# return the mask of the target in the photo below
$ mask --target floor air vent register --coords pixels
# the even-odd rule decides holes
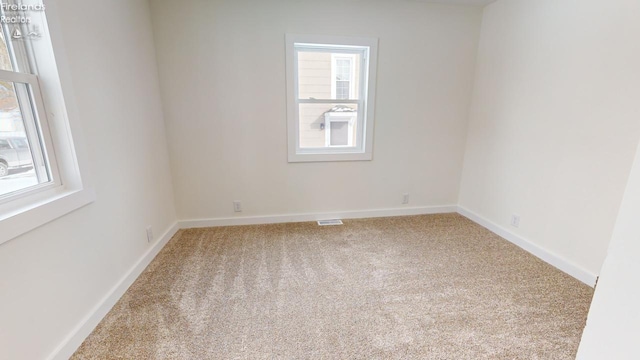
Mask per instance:
[[[343,223],[341,220],[337,219],[334,219],[330,220],[321,220],[317,221],[318,225],[321,226],[328,226],[343,225]]]

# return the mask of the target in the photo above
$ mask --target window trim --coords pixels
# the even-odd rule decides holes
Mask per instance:
[[[286,49],[287,117],[288,155],[288,162],[357,161],[372,161],[373,147],[375,96],[377,64],[377,50],[378,38],[351,37],[316,35],[305,35],[285,34]],[[357,143],[361,143],[361,147],[304,148],[299,147],[299,132],[297,92],[297,52],[294,44],[302,44],[309,47],[325,44],[345,48],[345,53],[351,48],[357,48],[368,47],[368,55],[362,60],[368,62],[368,66],[361,66],[362,77],[361,92],[358,100],[364,105],[358,108],[359,125],[363,130],[358,132]],[[333,104],[348,103],[354,103],[354,100],[331,100]],[[309,98],[306,103],[314,103]]]
[[[49,118],[50,134],[52,138],[61,181],[59,186],[34,193],[13,201],[11,208],[4,208],[0,214],[0,245],[95,201],[96,197],[87,168],[88,162],[82,130],[78,121],[77,110],[69,67],[69,63],[64,46],[58,6],[55,2],[47,2],[46,14],[38,12],[31,13],[31,17],[40,21],[42,37],[30,45],[35,55],[33,60],[38,76],[45,111]]]

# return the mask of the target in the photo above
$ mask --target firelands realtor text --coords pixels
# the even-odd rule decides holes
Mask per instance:
[[[30,12],[39,11],[37,12],[45,11],[45,5],[41,3],[37,4],[25,4],[19,2],[15,3],[1,3],[2,14],[0,17],[0,23],[5,24],[31,24],[31,19],[29,16],[25,16],[25,12]]]

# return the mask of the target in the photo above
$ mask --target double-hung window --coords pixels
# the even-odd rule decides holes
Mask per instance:
[[[29,61],[30,46],[28,42],[19,40],[20,28],[15,27],[12,35],[10,26],[4,25],[0,34],[0,145],[0,203],[7,202],[23,194],[55,186],[60,182],[47,119],[38,78],[35,74]]]
[[[0,244],[93,201],[95,196],[82,177],[77,149],[72,138],[79,135],[78,129],[71,124],[65,103],[74,102],[70,92],[63,95],[62,90],[70,88],[68,75],[63,85],[58,69],[62,63],[56,62],[55,55],[62,52],[60,48],[54,49],[52,37],[60,37],[59,32],[54,35],[50,30],[50,20],[44,15],[55,9],[55,2],[47,2],[46,9],[41,0],[0,0],[0,215]]]
[[[286,35],[287,61],[287,86],[288,158],[290,162],[372,160],[377,44],[377,39],[322,36]]]

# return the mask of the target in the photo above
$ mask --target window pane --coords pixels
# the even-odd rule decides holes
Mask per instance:
[[[31,187],[38,184],[51,181],[43,150],[41,147],[38,135],[39,132],[31,106],[28,89],[25,84],[17,84],[0,80],[0,196]]]
[[[306,52],[300,51],[298,54],[298,86],[300,99],[331,99],[331,53],[327,52]]]
[[[333,145],[342,145],[332,143],[332,135],[333,125],[337,122],[348,125],[346,128],[346,143],[351,142],[355,147],[358,128],[357,125],[357,104],[335,104],[327,103],[325,104],[299,104],[299,144],[300,148],[328,148]],[[339,135],[342,128],[339,123],[337,126]]]
[[[8,50],[6,41],[4,36],[4,32],[0,28],[0,70],[14,71],[13,70],[13,68]]]
[[[359,92],[358,87],[360,83],[359,72],[361,54],[347,54],[328,51],[297,51],[298,61],[297,66],[298,78],[298,99],[318,99],[322,100],[335,99],[350,99],[357,100]]]

